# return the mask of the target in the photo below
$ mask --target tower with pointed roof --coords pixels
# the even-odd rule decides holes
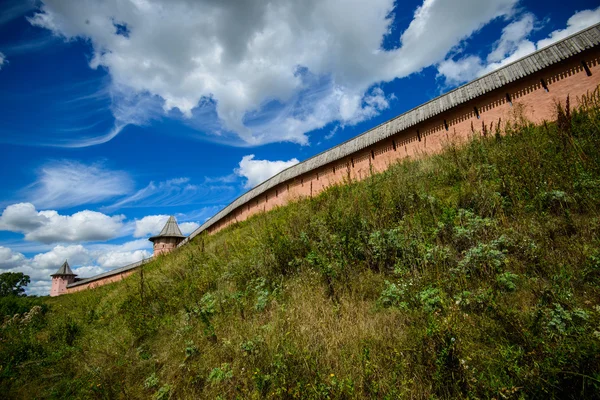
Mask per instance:
[[[61,295],[67,292],[67,285],[74,282],[77,275],[73,273],[66,259],[65,261],[58,270],[57,272],[51,275],[52,279],[52,283],[50,295],[52,297]]]
[[[176,248],[179,243],[185,239],[185,237],[181,232],[174,216],[170,216],[166,224],[158,235],[148,238],[153,244],[154,256],[167,253]]]

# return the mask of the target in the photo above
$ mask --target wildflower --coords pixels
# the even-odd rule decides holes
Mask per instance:
[[[330,373],[330,377],[334,377],[336,376],[332,373],[331,375]]]

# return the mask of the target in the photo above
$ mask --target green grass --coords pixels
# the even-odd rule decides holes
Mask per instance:
[[[242,222],[211,236],[196,237],[191,244],[156,260],[122,282],[76,294],[49,299],[30,316],[13,318],[0,328],[0,391],[5,398],[340,398],[600,398],[600,97],[597,90],[579,110],[557,107],[557,121],[537,127],[515,116],[502,136],[489,130],[462,146],[449,144],[443,154],[402,162],[367,180],[330,188],[317,197],[301,200]]]

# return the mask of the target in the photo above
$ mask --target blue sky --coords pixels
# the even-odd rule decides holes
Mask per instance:
[[[0,271],[23,271],[32,277],[29,294],[48,294],[51,275],[67,257],[74,270],[84,278],[150,256],[151,245],[147,238],[161,229],[168,215],[175,214],[187,234],[242,193],[286,167],[329,148],[449,90],[579,30],[600,21],[600,9],[596,1],[436,0],[395,2],[391,0],[224,1],[110,0],[0,1]]]

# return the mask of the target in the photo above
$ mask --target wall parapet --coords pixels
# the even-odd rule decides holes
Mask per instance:
[[[434,117],[502,87],[519,80],[592,48],[600,45],[600,24],[596,24],[494,71],[421,105],[332,148],[316,155],[283,171],[243,194],[203,224],[177,246],[182,246],[199,234],[216,224],[235,210],[247,204],[273,188],[286,182],[292,183],[294,179],[328,164],[338,161]],[[420,142],[421,136],[417,130],[417,135]]]

